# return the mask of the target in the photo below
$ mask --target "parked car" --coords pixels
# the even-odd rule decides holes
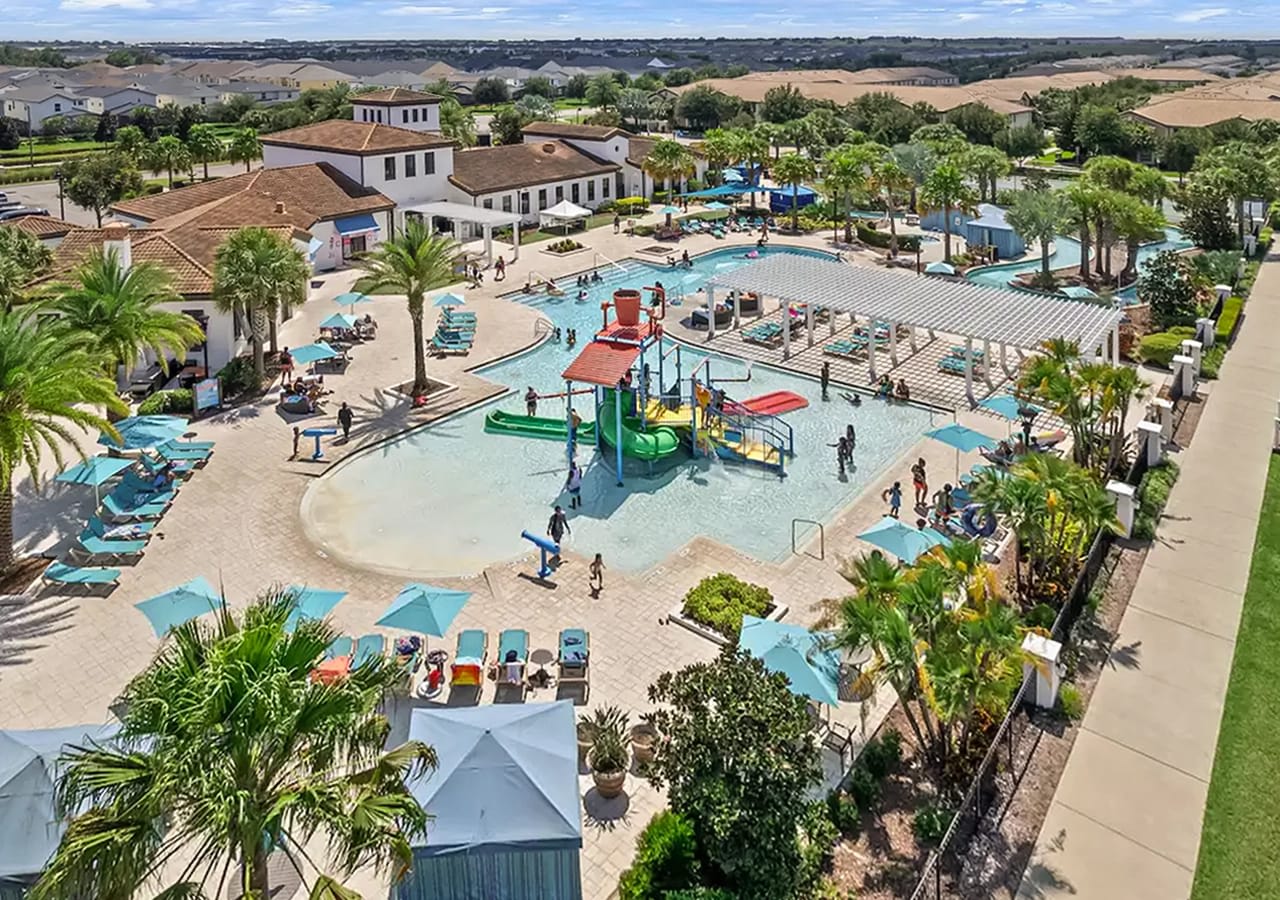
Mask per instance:
[[[46,209],[33,207],[17,207],[0,211],[0,221],[2,221],[29,216],[48,216],[50,212]]]

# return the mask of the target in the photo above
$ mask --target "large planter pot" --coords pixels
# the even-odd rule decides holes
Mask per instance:
[[[588,729],[584,723],[577,724],[577,742],[578,760],[579,770],[585,768],[587,764],[587,757],[592,745],[592,741]]]
[[[617,323],[624,326],[634,326],[639,324],[642,299],[639,291],[631,289],[620,289],[614,292],[613,298]]]
[[[598,794],[605,799],[615,798],[622,794],[625,785],[626,771],[622,770],[611,772],[600,772],[592,769],[592,777]]]
[[[657,735],[653,727],[647,724],[640,724],[631,728],[630,733],[633,754],[637,763],[644,764],[651,763],[655,757],[655,747]]]

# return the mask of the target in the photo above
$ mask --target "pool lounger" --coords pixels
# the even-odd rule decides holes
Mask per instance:
[[[948,374],[960,375],[963,376],[965,372],[965,361],[954,357],[945,357],[939,361],[938,366],[939,370]],[[974,376],[983,376],[983,371],[982,366],[975,361],[972,368]]]
[[[354,657],[352,664],[353,669],[368,661],[385,655],[385,638],[379,634],[362,635],[356,642]]]
[[[528,686],[525,678],[529,652],[529,633],[522,629],[508,629],[500,632],[496,662],[499,668],[497,683],[498,689],[518,689],[522,698]],[[515,657],[513,661],[507,661],[512,653]]]
[[[169,504],[168,500],[133,505],[112,495],[103,498],[103,508],[113,519],[149,519],[160,518],[167,511]]]
[[[65,585],[116,585],[121,574],[120,569],[101,567],[79,567],[54,560],[42,573],[42,578],[47,581]]]
[[[82,534],[97,537],[106,540],[127,540],[144,539],[150,536],[156,524],[152,522],[143,522],[118,525],[109,525],[96,515],[90,517]]]
[[[93,557],[122,558],[133,558],[140,557],[143,553],[147,544],[146,540],[107,540],[91,535],[82,534],[79,539],[81,546],[88,556]]]

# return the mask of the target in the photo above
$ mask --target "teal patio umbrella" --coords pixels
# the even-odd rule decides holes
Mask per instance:
[[[98,443],[110,447],[121,449],[139,449],[148,448],[182,436],[188,429],[187,418],[165,415],[130,416],[113,424],[120,437],[118,441],[110,435],[105,433],[99,437]]]
[[[717,201],[713,201],[704,205],[704,208],[708,210],[725,210],[731,207],[728,205]]]
[[[979,407],[995,413],[1008,420],[1016,421],[1026,417],[1033,418],[1041,412],[1040,408],[1022,401],[1011,393],[986,398],[978,404]]]
[[[400,592],[376,623],[384,627],[396,628],[442,638],[457,614],[472,595],[468,592],[452,590],[419,583],[408,583]]]
[[[924,530],[917,529],[894,517],[886,516],[872,527],[857,535],[858,538],[874,545],[897,557],[905,563],[912,563],[921,555],[936,546],[949,543],[948,539],[932,529]]]
[[[356,292],[349,292],[338,295],[334,298],[334,302],[341,306],[353,307],[357,304],[371,302],[373,298],[364,293]]]
[[[55,481],[81,485],[92,485],[94,489],[96,505],[100,504],[100,486],[133,465],[133,460],[118,457],[96,456],[87,459],[63,471],[55,477]]]
[[[944,261],[935,261],[925,266],[924,271],[927,274],[955,275],[956,271],[953,265]]]
[[[151,624],[156,635],[163,637],[171,630],[195,618],[221,608],[223,603],[221,595],[205,578],[199,576],[170,590],[135,604]]]
[[[353,328],[358,318],[354,314],[346,313],[335,313],[320,323],[320,328],[325,329],[349,329]]]
[[[295,363],[303,365],[308,365],[317,361],[336,357],[338,353],[327,342],[316,342],[293,349],[290,353]]]
[[[294,609],[289,614],[285,627],[287,631],[293,631],[303,619],[323,619],[348,593],[344,591],[322,589],[290,584],[286,591],[295,597]]]
[[[769,671],[781,673],[788,678],[792,692],[830,706],[838,706],[839,652],[831,647],[830,635],[813,632],[803,626],[788,624],[744,615],[738,646],[762,660]]]
[[[961,452],[970,452],[980,449],[991,449],[998,445],[998,441],[983,433],[956,423],[952,423],[926,432],[926,436],[952,447],[956,450],[956,480],[959,476],[959,457]]]
[[[433,306],[438,308],[443,307],[453,307],[465,305],[466,301],[462,295],[450,292],[442,295],[435,300]]]

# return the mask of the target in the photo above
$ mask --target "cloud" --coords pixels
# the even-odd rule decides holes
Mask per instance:
[[[59,9],[72,11],[87,10],[96,10],[114,7],[118,8],[140,10],[150,9],[153,5],[151,0],[62,0]]]
[[[955,15],[955,20],[961,22],[970,21],[981,17],[982,13],[972,12],[963,12]]]
[[[308,0],[302,0],[289,6],[275,8],[268,14],[273,17],[280,18],[306,17],[325,13],[333,9],[330,4]]]
[[[1195,10],[1190,10],[1175,16],[1175,21],[1194,23],[1226,15],[1232,11],[1228,8],[1220,8],[1207,8]]]
[[[388,12],[394,15],[449,15],[460,11],[457,7],[447,6],[436,6],[402,5],[403,6],[392,7]]]

